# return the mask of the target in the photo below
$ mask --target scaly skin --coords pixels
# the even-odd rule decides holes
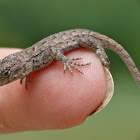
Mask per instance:
[[[88,48],[93,51],[98,55],[102,62],[105,67],[110,68],[110,63],[108,58],[104,50],[104,48],[110,49],[111,50],[118,54],[122,59],[130,71],[139,86],[140,86],[140,74],[133,61],[129,55],[120,44],[104,35],[88,30],[84,29],[74,29],[72,30],[64,31],[47,37],[28,48],[25,49],[17,53],[12,54],[6,57],[0,61],[0,86],[2,86],[18,79],[22,79],[20,83],[22,83],[23,78],[26,77],[26,84],[25,86],[27,90],[27,83],[30,82],[29,74],[34,71],[41,69],[51,64],[55,59],[62,63],[64,66],[64,70],[65,72],[67,66],[70,71],[72,75],[74,73],[73,72],[71,68],[72,67],[77,70],[81,73],[84,74],[75,66],[83,66],[88,65],[91,63],[82,64],[78,64],[80,63],[74,61],[79,60],[83,58],[75,58],[71,59],[67,57],[63,54],[71,50],[78,48],[84,47]]]

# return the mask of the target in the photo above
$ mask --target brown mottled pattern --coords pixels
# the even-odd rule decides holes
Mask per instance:
[[[89,30],[83,29],[74,29],[72,30],[64,31],[50,36],[45,38],[28,48],[17,53],[9,55],[2,60],[0,62],[0,86],[7,84],[18,79],[21,79],[21,84],[24,77],[26,77],[26,90],[27,88],[27,84],[29,81],[29,74],[34,71],[37,70],[41,69],[47,66],[52,63],[55,59],[62,63],[64,66],[64,70],[65,72],[67,66],[70,71],[72,75],[73,73],[71,66],[82,74],[82,71],[78,68],[75,66],[81,66],[88,65],[91,63],[81,64],[76,61],[75,63],[75,60],[79,60],[83,58],[78,58],[72,59],[68,58],[63,54],[69,51],[77,48],[84,47],[88,48],[96,53],[101,60],[104,66],[108,68],[109,70],[110,66],[110,63],[108,58],[104,50],[104,48],[110,49],[119,55],[122,59],[130,71],[139,86],[140,86],[140,74],[133,61],[129,55],[120,44],[106,36]]]

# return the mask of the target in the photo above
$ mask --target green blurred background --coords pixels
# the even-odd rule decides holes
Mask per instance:
[[[114,39],[118,42],[123,45],[125,49],[129,52],[139,69],[140,69],[140,0],[68,0],[41,0],[37,1],[33,0],[24,1],[16,0],[0,0],[0,47],[10,47],[25,48],[35,43],[45,37],[54,33],[65,30],[69,29],[78,28],[84,28],[99,32],[108,36]],[[105,140],[140,140],[140,90],[130,74],[128,70],[122,61],[114,52],[107,50],[107,53],[110,59],[111,63],[111,71],[114,79],[115,85],[115,92],[113,98],[107,107],[102,111],[96,115],[87,119],[82,125],[77,127],[65,130],[45,131],[32,132],[28,132],[6,135],[1,135],[0,140],[13,140],[17,139],[24,140],[29,140],[33,139],[36,140],[40,139],[43,140],[72,140],[70,139],[79,140],[89,140],[93,139],[100,140],[104,139]]]

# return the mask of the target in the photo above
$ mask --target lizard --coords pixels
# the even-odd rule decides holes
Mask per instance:
[[[11,54],[2,59],[0,59],[0,86],[2,86],[12,82],[20,78],[20,82],[22,85],[24,77],[26,79],[25,82],[25,87],[28,91],[28,82],[30,82],[30,74],[34,71],[39,70],[49,65],[55,60],[57,60],[64,65],[64,71],[65,73],[67,67],[71,73],[72,75],[73,73],[72,67],[78,71],[82,74],[84,73],[76,66],[81,66],[90,65],[91,63],[87,63],[83,64],[76,62],[81,59],[83,58],[69,58],[64,55],[65,53],[78,48],[83,48],[81,47],[87,48],[96,53],[96,54],[100,59],[103,65],[108,69],[110,69],[110,62],[106,53],[104,49],[109,49],[113,51],[120,56],[128,68],[138,85],[140,88],[140,74],[135,64],[130,56],[124,48],[114,40],[106,36],[96,32],[90,30],[84,29],[73,29],[61,32],[49,36],[29,47],[16,53]]]

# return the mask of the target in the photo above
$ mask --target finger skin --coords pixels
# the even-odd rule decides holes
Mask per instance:
[[[30,73],[31,81],[28,85],[29,90],[27,92],[24,84],[21,86],[19,80],[13,82],[4,86],[0,86],[0,133],[5,133],[23,131],[33,130],[56,129],[64,129],[76,126],[82,124],[89,115],[92,112],[101,104],[105,96],[106,88],[105,76],[102,64],[96,54],[86,49],[78,49],[66,54],[67,57],[72,58],[82,57],[84,59],[76,61],[82,63],[92,62],[91,64],[83,67],[77,67],[85,74],[83,75],[73,69],[73,77],[67,69],[64,75],[63,70],[63,65],[58,62],[59,61],[54,61],[51,65],[41,70]],[[20,50],[12,49],[0,49],[0,59],[7,55],[15,52]]]

